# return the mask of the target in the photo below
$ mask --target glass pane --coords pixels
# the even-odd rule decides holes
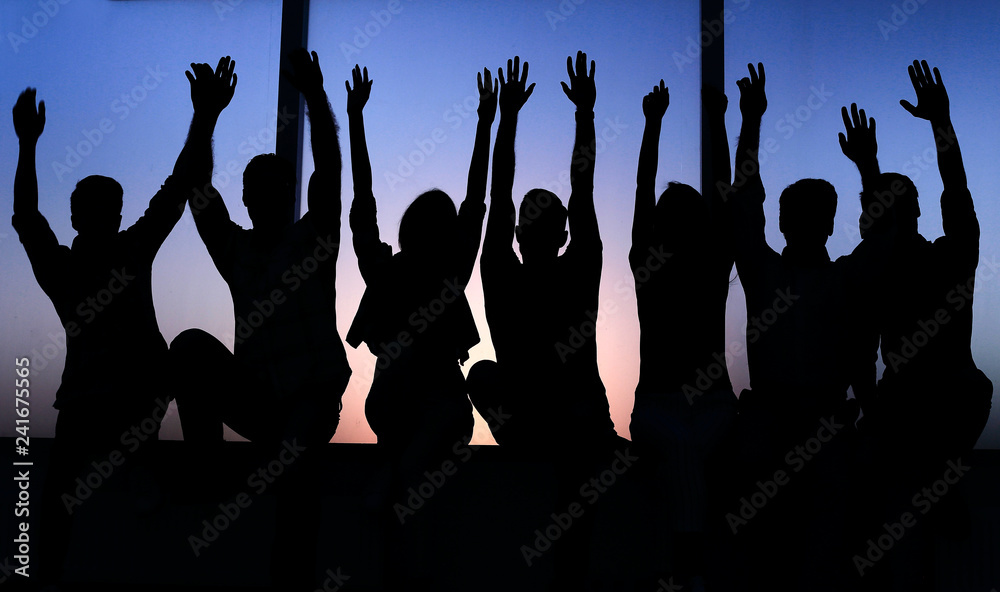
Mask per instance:
[[[596,132],[603,139],[596,165],[595,196],[605,249],[600,318],[598,322],[600,368],[618,431],[626,437],[638,374],[638,333],[632,277],[627,263],[638,151],[643,127],[641,99],[662,77],[670,87],[672,102],[664,126],[659,173],[662,187],[672,179],[700,187],[700,64],[698,48],[699,2],[610,2],[456,1],[425,4],[380,0],[312,1],[310,11],[309,47],[319,53],[332,106],[343,127],[345,213],[353,194],[345,114],[346,96],[343,85],[355,63],[367,66],[375,84],[365,117],[383,239],[395,246],[397,225],[403,210],[419,193],[433,187],[442,188],[458,203],[463,197],[476,124],[476,73],[488,66],[493,72],[516,54],[530,63],[529,79],[538,85],[519,117],[515,201],[532,187],[547,187],[566,201],[574,128],[573,107],[558,83],[566,78],[566,57],[584,49],[597,63]],[[365,348],[348,351],[354,373],[344,401],[343,419],[334,441],[375,441],[364,418],[364,401],[372,377],[374,357]],[[344,243],[338,270],[338,309],[341,333],[346,333],[364,289],[350,243],[345,214]],[[495,359],[484,312],[478,267],[468,291],[482,340],[465,367],[481,359]],[[493,442],[488,429],[479,417],[473,443]],[[312,171],[311,155],[306,154],[304,178]]]
[[[4,142],[0,146],[0,178],[7,180],[0,189],[0,258],[4,263],[4,280],[1,284],[0,351],[7,360],[26,355],[34,361],[32,435],[53,436],[55,412],[51,407],[65,358],[62,328],[51,304],[36,283],[24,252],[10,224],[13,180],[18,148],[8,111],[24,88],[32,85],[47,108],[47,123],[36,150],[40,208],[63,245],[69,245],[76,233],[70,226],[69,195],[78,180],[93,173],[114,177],[124,187],[123,229],[143,214],[149,200],[169,174],[186,137],[191,117],[190,87],[184,73],[192,61],[215,63],[223,54],[236,58],[239,82],[234,99],[221,117],[215,135],[215,184],[224,195],[234,221],[250,225],[241,200],[243,168],[253,154],[274,151],[281,1],[230,3],[226,2],[51,2],[49,16],[37,1],[4,2],[0,23],[7,47],[0,51],[0,69],[5,77],[0,99],[6,110],[2,121]],[[186,212],[160,250],[153,269],[153,291],[159,327],[168,342],[185,328],[202,327],[233,347],[234,318],[230,293],[207,254],[190,214]],[[173,405],[163,427],[164,437],[181,438]],[[0,435],[13,436],[13,422],[0,422]]]
[[[777,197],[784,187],[803,177],[828,179],[838,190],[839,200],[834,232],[827,245],[832,258],[849,253],[860,240],[858,229],[860,179],[854,165],[842,155],[836,134],[844,129],[839,108],[855,101],[877,120],[880,169],[906,174],[914,181],[921,195],[920,233],[931,241],[943,234],[938,199],[942,190],[930,125],[914,119],[899,104],[899,99],[916,100],[905,68],[915,59],[925,59],[940,70],[950,96],[952,114],[982,230],[981,257],[976,283],[973,355],[980,368],[990,377],[1000,376],[1000,338],[994,329],[1000,321],[1000,283],[996,261],[1000,239],[1000,207],[993,198],[995,182],[992,162],[1000,147],[1000,124],[992,114],[1000,87],[994,73],[1000,6],[992,2],[938,3],[911,1],[886,4],[852,0],[835,3],[815,1],[777,0],[769,2],[746,3],[726,32],[726,88],[731,102],[727,122],[733,147],[740,125],[736,79],[747,74],[746,63],[763,61],[767,69],[768,108],[761,130],[762,147],[770,137],[773,149],[762,152],[762,174],[769,196],[765,204],[768,243],[778,251],[785,243],[778,229]],[[730,297],[729,340],[742,340],[745,311],[741,288]],[[993,448],[1000,447],[1000,414],[995,409],[978,445]],[[736,389],[747,387],[746,360],[742,355],[731,372]]]

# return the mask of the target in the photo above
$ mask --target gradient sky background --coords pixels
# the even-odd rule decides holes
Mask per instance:
[[[595,193],[605,250],[598,335],[600,365],[618,432],[627,436],[638,366],[638,322],[627,259],[636,161],[642,130],[641,96],[662,77],[670,88],[672,101],[663,126],[657,186],[675,180],[700,186],[700,114],[699,9],[697,1],[466,1],[312,0],[308,46],[319,53],[330,101],[343,126],[345,212],[352,195],[343,83],[355,62],[367,66],[375,83],[365,117],[383,240],[395,245],[399,218],[406,205],[422,191],[435,186],[462,200],[475,129],[476,73],[486,66],[494,71],[515,54],[531,63],[529,80],[539,84],[519,118],[515,195],[540,185],[567,199],[574,108],[558,86],[566,78],[565,57],[583,48],[597,63],[597,133],[608,141],[598,158]],[[775,139],[778,149],[763,160],[769,243],[778,250],[785,244],[777,228],[777,193],[803,176],[830,179],[840,196],[835,232],[827,245],[832,257],[848,253],[858,242],[858,173],[839,150],[840,106],[856,101],[879,120],[879,154],[883,170],[910,173],[923,197],[920,231],[931,240],[942,233],[937,198],[941,191],[929,124],[912,119],[897,103],[900,98],[914,99],[905,67],[914,57],[941,68],[983,231],[975,307],[973,356],[991,380],[1000,379],[1000,260],[1000,206],[995,202],[995,159],[1000,150],[1000,124],[993,118],[1000,93],[1000,4],[989,1],[826,2],[794,0],[727,0],[726,90],[731,102],[726,124],[734,147],[739,125],[737,80],[750,60],[767,66],[769,105],[761,134]],[[0,104],[12,106],[24,86],[36,86],[49,111],[46,128],[38,146],[39,207],[65,245],[73,239],[67,199],[76,181],[89,174],[112,175],[125,187],[124,225],[136,220],[171,168],[184,141],[191,114],[188,84],[183,74],[191,60],[215,63],[222,54],[235,57],[240,81],[235,98],[220,119],[215,138],[216,181],[236,222],[250,226],[241,201],[243,167],[254,154],[273,151],[277,95],[280,1],[71,0],[50,18],[36,1],[4,1],[0,10]],[[39,289],[7,216],[0,217],[0,353],[12,363],[3,374],[13,379],[14,357],[33,357],[32,435],[52,436],[56,415],[51,406],[63,366],[62,330],[50,302]],[[232,347],[234,320],[230,296],[186,213],[162,247],[154,265],[153,292],[161,331],[168,341],[188,327],[202,327]],[[353,372],[335,442],[373,442],[363,411],[375,359],[366,349],[347,349]],[[340,330],[345,335],[363,291],[345,219],[338,274]],[[8,114],[0,122],[0,211],[10,212],[18,146]],[[470,363],[493,356],[477,269],[468,291],[483,342],[472,350]],[[746,312],[739,284],[732,288],[727,315],[727,341],[742,343]],[[114,127],[78,162],[69,155],[106,117]],[[13,436],[13,401],[9,394],[0,398],[0,435]],[[1000,448],[1000,413],[995,410],[979,446]],[[746,358],[738,355],[730,369],[737,390],[748,386]],[[173,405],[161,432],[168,438],[181,437]],[[493,442],[484,423],[478,419],[474,442]],[[313,171],[308,153],[303,178]],[[108,360],[108,378],[114,377],[114,360]],[[52,163],[64,164],[72,170],[57,172]]]

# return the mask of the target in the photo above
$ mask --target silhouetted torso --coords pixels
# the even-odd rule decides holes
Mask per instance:
[[[713,245],[701,250],[697,248],[673,249],[635,241],[628,256],[636,286],[636,294],[640,331],[640,376],[636,391],[636,397],[658,393],[689,391],[702,393],[715,389],[731,389],[725,354],[725,313],[732,262],[724,248]]]
[[[110,407],[112,402],[103,398],[110,392],[122,397],[121,403],[137,403],[142,397],[137,388],[146,392],[145,382],[155,381],[167,347],[158,327],[154,310],[151,286],[152,264],[158,249],[182,213],[183,195],[175,189],[168,189],[169,179],[151,201],[144,215],[129,228],[102,240],[77,236],[70,247],[61,246],[42,214],[24,217],[15,215],[12,221],[28,256],[39,285],[51,300],[66,332],[66,362],[55,405],[56,409],[75,409],[98,404]]]
[[[975,274],[979,259],[979,225],[967,190],[954,208],[944,213],[949,233],[931,242],[919,235],[898,241],[891,255],[886,282],[885,304],[881,312],[882,359],[886,365],[884,379],[923,382],[952,376],[957,372],[976,369],[971,352],[973,294],[975,289]]]
[[[459,363],[469,359],[469,349],[479,342],[480,337],[464,290],[478,251],[485,206],[463,202],[458,214],[459,234],[454,238],[455,255],[450,262],[428,262],[405,251],[394,254],[388,243],[356,243],[356,250],[367,288],[346,339],[354,348],[364,342],[377,358],[375,376],[366,403],[366,416],[380,440],[400,435],[403,426],[398,420],[415,421],[414,414],[424,410],[430,401],[453,403],[465,407],[469,406]],[[352,208],[352,221],[373,214],[356,201]]]
[[[481,262],[486,311],[498,364],[509,369],[514,379],[514,397],[522,398],[543,425],[568,432],[592,435],[613,432],[605,388],[598,371],[596,335],[596,322],[599,312],[599,290],[604,246],[598,241],[571,241],[563,255],[548,263],[524,264],[519,261],[512,248],[490,253],[485,248]]]
[[[236,319],[234,355],[251,371],[280,395],[288,395],[310,385],[345,385],[350,373],[345,350],[337,330],[335,277],[338,242],[332,235],[322,233],[309,213],[269,241],[251,229],[244,229],[233,222],[217,226],[207,226],[202,236],[217,268],[231,289]]]
[[[825,247],[799,248],[787,245],[780,255],[762,241],[753,251],[736,251],[736,264],[746,296],[747,308],[747,355],[751,388],[759,396],[767,396],[782,405],[810,413],[843,402],[857,367],[858,359],[851,328],[851,294],[847,289],[855,263],[848,257],[832,262]],[[751,193],[745,199],[754,200],[756,213],[762,218],[763,195]]]

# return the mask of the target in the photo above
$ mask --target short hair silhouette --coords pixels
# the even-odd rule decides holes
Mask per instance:
[[[516,228],[516,236],[519,244],[530,249],[537,247],[556,251],[565,244],[567,238],[566,227],[568,217],[566,208],[557,195],[545,189],[535,188],[526,193],[519,207],[518,224]]]
[[[444,191],[435,188],[427,191],[415,198],[403,213],[399,225],[399,249],[412,254],[433,256],[447,251],[454,242],[458,215],[454,202]]]
[[[779,198],[779,229],[785,236],[788,243],[804,243],[825,244],[827,238],[832,234],[837,202],[836,189],[828,182],[821,179],[801,179],[785,188]]]
[[[120,227],[123,204],[123,189],[117,181],[109,177],[98,175],[91,175],[79,181],[70,196],[71,221],[74,229],[81,233],[90,234],[97,232],[117,232]]]
[[[917,220],[920,215],[917,190],[910,178],[898,173],[882,173],[872,181],[870,188],[866,187],[861,194],[862,215],[859,220],[859,226],[863,237],[870,233],[885,233],[894,223],[897,230],[915,234],[917,230]]]
[[[286,220],[289,225],[294,218],[296,179],[294,165],[287,159],[272,153],[257,155],[248,162],[243,175],[243,201],[255,226]]]
[[[699,245],[705,236],[704,231],[709,222],[709,211],[706,203],[701,194],[690,185],[672,181],[661,194],[655,206],[653,223],[656,243],[677,247],[683,247],[689,245]]]

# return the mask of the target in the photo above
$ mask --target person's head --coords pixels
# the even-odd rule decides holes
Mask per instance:
[[[828,182],[821,179],[802,179],[785,188],[779,198],[779,229],[785,237],[788,246],[823,246],[833,231],[837,202],[836,189]]]
[[[113,234],[119,231],[122,218],[121,214],[123,205],[123,190],[120,184],[112,178],[96,175],[91,175],[78,182],[70,197],[71,221],[72,226],[80,235],[93,236]]]
[[[525,261],[533,259],[553,259],[557,257],[559,249],[566,244],[568,236],[566,228],[567,220],[567,210],[558,197],[550,191],[535,188],[529,191],[524,197],[520,205],[518,223],[515,229],[515,234],[521,254]]]
[[[417,196],[405,210],[399,224],[399,247],[401,252],[437,260],[450,255],[458,223],[457,211],[452,200],[445,192],[438,189],[432,189]]]
[[[692,252],[700,250],[702,242],[707,239],[707,229],[709,221],[709,213],[707,205],[698,191],[686,184],[675,182],[670,182],[657,201],[654,212],[654,230],[657,241],[673,250],[691,248]]]
[[[878,176],[873,182],[870,187],[861,193],[862,214],[859,219],[859,227],[862,238],[872,234],[882,234],[892,230],[905,235],[913,235],[917,233],[918,221],[920,214],[917,189],[909,178],[897,173],[885,173]]]
[[[295,188],[296,182],[294,165],[284,158],[271,153],[256,156],[248,163],[243,175],[243,201],[255,229],[265,229],[282,228],[292,223],[295,217]]]

